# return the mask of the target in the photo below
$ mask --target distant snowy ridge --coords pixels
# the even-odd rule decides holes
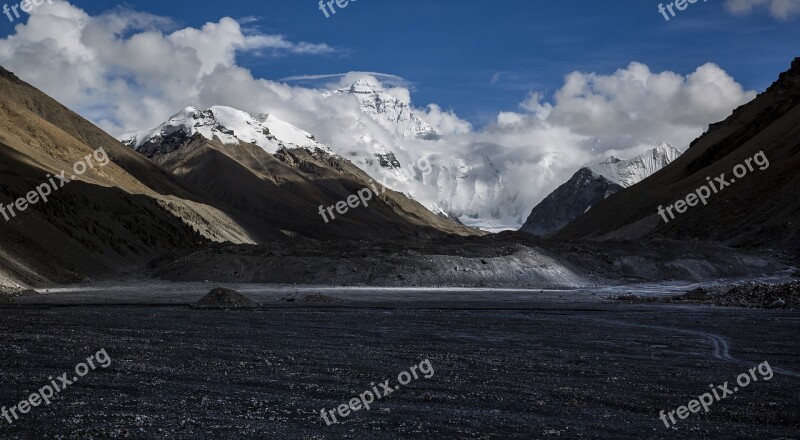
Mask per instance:
[[[682,154],[682,151],[666,143],[663,143],[657,147],[648,151],[643,154],[628,160],[621,160],[614,157],[611,157],[598,164],[585,166],[596,175],[601,176],[613,183],[615,183],[625,188],[629,187],[643,180],[663,168],[676,159]]]
[[[668,144],[663,144],[629,160],[620,160],[613,156],[599,163],[582,167],[570,179],[547,196],[534,208],[520,230],[535,235],[546,236],[556,232],[569,224],[606,198],[628,187],[635,185],[668,165],[680,156],[682,152]]]
[[[312,151],[319,149],[331,154],[334,153],[328,147],[316,141],[313,135],[272,115],[259,115],[258,119],[245,112],[230,107],[214,106],[206,110],[200,110],[195,107],[188,107],[172,116],[167,121],[152,129],[121,136],[119,140],[138,151],[147,145],[160,142],[177,134],[188,137],[198,134],[210,140],[217,139],[224,144],[237,145],[243,142],[254,144],[273,154],[284,148],[302,148]]]

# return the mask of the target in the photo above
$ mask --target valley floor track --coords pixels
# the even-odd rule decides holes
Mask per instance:
[[[114,360],[108,369],[94,371],[60,395],[50,406],[36,408],[12,425],[0,422],[0,438],[288,438],[525,438],[795,438],[800,431],[800,378],[778,374],[777,369],[800,372],[800,312],[677,305],[640,304],[630,305],[596,299],[577,301],[554,291],[540,301],[516,299],[513,304],[475,303],[468,308],[448,294],[435,303],[391,302],[373,306],[320,307],[313,305],[233,311],[191,309],[183,305],[137,306],[72,304],[68,307],[24,304],[0,309],[0,405],[12,406],[46,383],[48,377],[65,371],[103,347]],[[748,367],[730,359],[769,363],[777,371],[771,381],[760,381],[714,405],[710,413],[693,415],[669,431],[658,418],[659,411],[674,409],[707,390],[709,385],[733,380]],[[418,379],[339,424],[327,427],[319,415],[320,408],[333,408],[386,379],[391,379],[424,359],[430,359],[436,373],[430,380]],[[715,357],[711,334],[729,344],[719,346]]]

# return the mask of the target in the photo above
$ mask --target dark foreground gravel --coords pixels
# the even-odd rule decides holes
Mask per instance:
[[[12,424],[0,418],[0,439],[156,438],[185,439],[269,438],[274,439],[372,438],[491,439],[522,438],[798,438],[800,434],[800,376],[775,373],[771,381],[760,380],[712,406],[709,414],[693,414],[669,430],[658,418],[659,410],[673,411],[709,389],[709,384],[731,383],[756,362],[768,361],[773,368],[800,372],[800,313],[790,311],[733,309],[693,306],[600,303],[593,305],[547,304],[512,310],[460,310],[457,305],[435,309],[391,308],[304,307],[267,310],[195,310],[181,306],[92,306],[0,308],[0,405],[11,407],[64,372],[73,375],[76,364],[104,348],[113,361],[108,368],[97,368],[60,393],[49,406],[37,406]],[[319,413],[322,408],[334,408],[387,379],[397,385],[397,375],[428,358],[435,372],[429,380],[421,377],[337,424],[327,427]]]

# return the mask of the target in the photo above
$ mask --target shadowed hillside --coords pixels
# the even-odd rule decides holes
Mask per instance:
[[[780,75],[780,79],[753,101],[737,109],[724,121],[710,126],[708,132],[693,142],[689,150],[667,167],[644,181],[610,197],[558,233],[555,237],[563,239],[598,238],[630,238],[661,236],[678,239],[691,238],[716,241],[738,246],[785,249],[796,255],[800,254],[800,199],[797,195],[800,188],[800,67],[800,57],[793,62],[790,70]],[[670,205],[707,184],[707,176],[713,179],[725,173],[727,181],[733,177],[732,169],[739,164],[743,164],[762,150],[770,164],[764,171],[757,169],[709,198],[707,207],[699,204],[666,224],[657,212],[658,207]]]

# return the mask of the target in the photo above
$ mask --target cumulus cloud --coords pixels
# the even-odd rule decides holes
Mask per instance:
[[[438,104],[427,104],[425,108],[419,111],[420,116],[433,127],[436,132],[441,135],[460,134],[464,134],[472,132],[473,128],[472,124],[458,117],[452,109],[445,111]]]
[[[165,18],[118,8],[98,16],[92,16],[65,1],[56,0],[33,9],[26,23],[17,25],[13,34],[0,41],[0,62],[52,96],[99,123],[101,127],[112,133],[145,127],[193,101],[202,100],[201,91],[208,88],[203,84],[217,72],[226,72],[234,79],[242,79],[235,60],[238,52],[258,52],[265,55],[286,54],[314,55],[332,53],[334,49],[324,44],[291,41],[283,35],[269,35],[244,30],[237,21],[226,17],[198,28],[174,29],[174,23]]]
[[[800,0],[727,0],[725,6],[727,10],[737,15],[745,15],[750,13],[756,8],[766,7],[772,16],[782,20],[789,20],[800,13]]]
[[[556,125],[569,127],[576,133],[595,138],[614,138],[622,135],[641,142],[650,143],[665,141],[679,145],[684,145],[697,136],[708,122],[724,119],[733,108],[755,97],[754,92],[747,92],[716,64],[705,64],[690,74],[685,76],[672,72],[653,73],[645,64],[632,63],[626,68],[609,75],[575,72],[568,75],[562,88],[556,92],[554,105],[542,104],[535,100],[526,101],[523,106],[538,118],[542,118]]]
[[[362,113],[353,97],[335,94],[324,97],[321,89],[345,88],[361,77],[382,87],[404,103],[412,103],[413,87],[401,77],[377,73],[356,73],[294,77],[278,81],[258,78],[236,62],[241,52],[317,56],[335,51],[325,44],[292,41],[283,35],[269,35],[243,29],[240,23],[228,17],[201,26],[178,29],[171,20],[153,15],[117,9],[94,17],[63,0],[36,8],[26,23],[17,25],[15,33],[0,41],[0,64],[116,135],[153,127],[189,104],[204,108],[219,104],[234,107],[253,114],[271,113],[314,134],[320,140],[375,175],[382,171],[364,162],[364,154],[392,151],[404,165],[425,158],[437,167],[418,181],[396,183],[396,189],[408,192],[429,206],[470,217],[521,223],[535,204],[567,179],[583,164],[614,154],[626,159],[664,141],[683,149],[711,123],[726,118],[734,108],[755,97],[755,92],[747,91],[717,65],[707,64],[686,75],[673,72],[652,72],[645,64],[635,63],[610,74],[575,72],[566,75],[563,86],[550,97],[535,93],[521,99],[520,107],[498,114],[494,123],[478,130],[451,110],[432,103],[415,110],[441,135],[437,138],[419,139],[402,138]],[[319,85],[298,85],[311,80]]]

